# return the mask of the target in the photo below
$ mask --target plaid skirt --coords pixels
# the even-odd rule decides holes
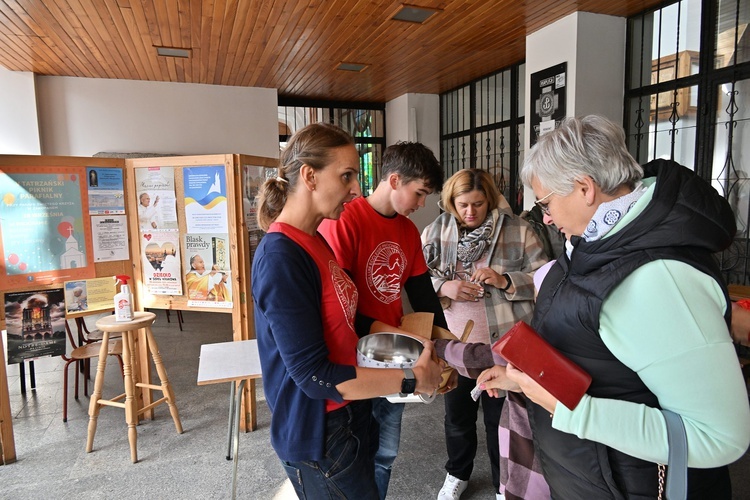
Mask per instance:
[[[534,447],[526,404],[526,398],[523,394],[508,392],[502,411],[499,425],[500,485],[500,493],[504,495],[506,500],[550,500],[550,493],[548,485],[544,478],[539,460],[534,451]]]

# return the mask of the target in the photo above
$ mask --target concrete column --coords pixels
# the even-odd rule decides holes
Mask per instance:
[[[406,94],[386,103],[386,146],[401,141],[421,142],[432,150],[438,160],[440,159],[440,133],[439,96],[435,94]],[[439,194],[432,194],[427,199],[425,207],[412,214],[410,218],[417,226],[420,231],[435,219],[440,213],[437,205]]]
[[[566,116],[603,115],[618,123],[623,121],[626,32],[626,18],[581,12],[576,12],[527,36],[526,42],[525,109],[527,120],[524,149],[528,149],[532,131],[528,120],[533,111],[532,104],[533,96],[530,90],[530,74],[567,61]],[[524,208],[530,208],[534,199],[532,191],[526,190]]]

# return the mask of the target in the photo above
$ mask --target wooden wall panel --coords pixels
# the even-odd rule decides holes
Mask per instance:
[[[441,93],[525,59],[525,36],[578,10],[624,17],[661,5],[661,0],[561,0],[556,2],[504,0],[422,0],[418,5],[439,11],[423,24],[407,23],[390,19],[402,7],[402,1],[386,0],[291,0],[285,1],[239,0],[0,0],[0,63],[8,69],[48,75],[198,83],[275,88],[284,96],[349,101],[385,102],[407,93]],[[183,48],[191,50],[189,59],[157,57],[155,46]],[[368,64],[367,70],[357,73],[335,70],[340,61]]]

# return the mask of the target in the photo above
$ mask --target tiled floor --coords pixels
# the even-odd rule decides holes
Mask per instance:
[[[157,320],[153,329],[176,396],[184,433],[179,436],[165,404],[156,408],[156,420],[143,422],[138,428],[138,464],[131,464],[123,410],[115,408],[102,408],[92,453],[85,452],[88,417],[88,398],[73,399],[73,373],[71,368],[68,423],[62,423],[62,362],[58,357],[36,361],[36,389],[21,396],[17,365],[8,366],[14,429],[18,462],[0,468],[0,499],[144,499],[222,499],[231,497],[232,462],[225,460],[229,384],[196,386],[200,344],[231,341],[231,321],[227,314],[184,312],[185,331],[179,332],[174,314],[169,324],[163,311],[157,311]],[[432,404],[408,404],[404,417],[401,451],[393,472],[389,499],[435,499],[444,479],[443,403],[439,396]],[[237,498],[282,500],[295,498],[269,442],[269,413],[258,382],[258,430],[241,434]],[[494,499],[483,433],[479,432],[480,446],[472,480],[462,499]],[[735,499],[750,499],[750,453],[731,467]],[[104,397],[122,393],[122,381],[116,362],[110,357],[107,367]]]
[[[173,313],[169,324],[163,311],[157,311],[157,320],[153,329],[170,381],[174,388],[184,432],[178,436],[166,405],[157,407],[155,421],[145,421],[138,426],[138,463],[131,464],[123,409],[102,408],[92,454],[85,453],[89,398],[73,399],[73,368],[71,364],[68,422],[62,423],[62,362],[59,357],[36,361],[36,389],[21,396],[17,364],[8,367],[15,438],[18,462],[0,468],[0,499],[74,498],[161,499],[230,499],[232,462],[225,459],[226,449],[229,384],[196,386],[200,344],[231,341],[231,321],[227,314],[184,312],[185,330],[180,333]],[[432,404],[409,404],[404,416],[401,452],[394,469],[389,499],[434,499],[444,479],[443,401],[438,397]],[[280,499],[296,498],[270,445],[269,436],[270,413],[264,401],[261,385],[258,381],[258,430],[241,434],[237,497],[251,499]],[[463,499],[494,498],[483,437],[480,431],[480,451],[471,483]],[[116,361],[111,356],[107,363],[104,396],[110,397],[122,392],[122,381]]]

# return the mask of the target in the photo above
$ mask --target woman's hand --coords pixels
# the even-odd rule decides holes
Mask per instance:
[[[480,389],[485,390],[490,397],[499,397],[499,390],[511,391],[516,392],[520,392],[520,387],[514,382],[509,379],[506,374],[506,366],[496,365],[491,368],[487,369],[481,373],[477,379],[477,383],[480,387]]]
[[[489,267],[483,267],[475,270],[470,279],[472,282],[481,283],[494,286],[496,288],[505,288],[508,283],[506,279],[499,273],[498,273],[493,269]]]
[[[430,395],[434,393],[440,384],[442,379],[441,374],[443,369],[437,358],[432,341],[428,340],[423,341],[424,348],[413,368],[416,380],[416,393],[426,394]]]
[[[458,280],[452,280],[444,283],[440,289],[440,294],[456,301],[476,301],[484,295],[484,288],[480,285],[466,281]]]
[[[438,389],[438,394],[444,394],[452,390],[457,387],[458,377],[458,373],[455,369],[451,369],[448,378],[447,382],[439,391]]]
[[[509,363],[507,367],[506,374],[508,378],[518,384],[525,395],[535,403],[543,407],[552,414],[554,413],[556,406],[558,400],[553,396],[549,392],[523,372],[519,370]]]

